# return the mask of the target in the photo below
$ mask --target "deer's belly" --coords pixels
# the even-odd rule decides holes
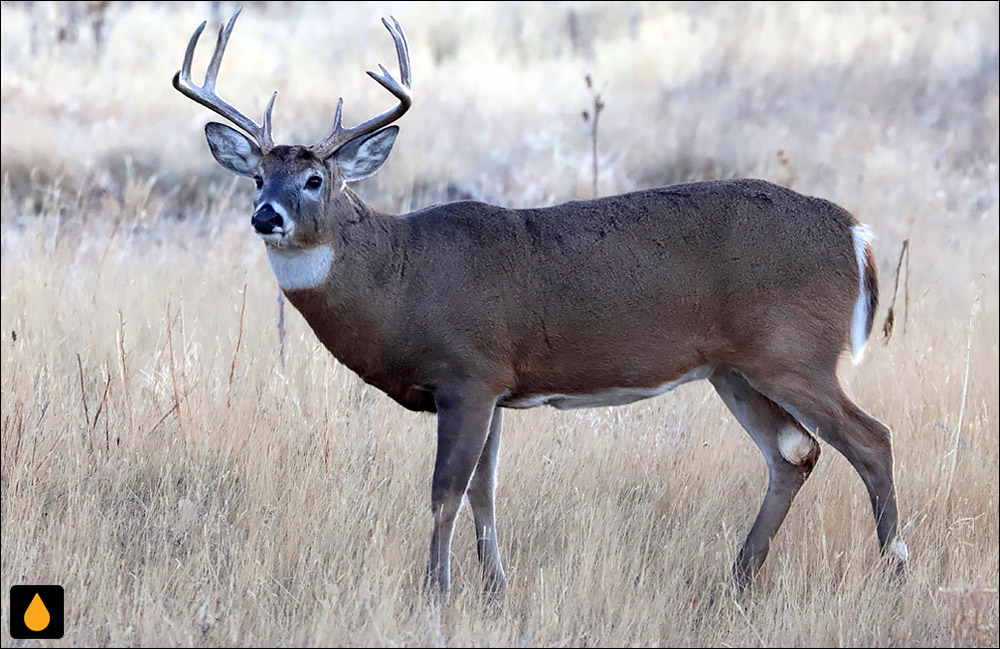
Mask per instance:
[[[691,370],[676,379],[654,387],[612,387],[598,392],[584,393],[521,394],[508,396],[499,401],[498,406],[519,409],[533,408],[541,405],[549,405],[558,409],[568,409],[624,405],[663,394],[687,382],[707,378],[715,368],[711,365],[702,365]]]

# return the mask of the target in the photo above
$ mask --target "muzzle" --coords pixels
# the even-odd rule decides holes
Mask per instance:
[[[271,203],[264,203],[252,216],[251,223],[258,234],[271,234],[276,231],[284,233],[285,225],[283,217],[272,207]]]

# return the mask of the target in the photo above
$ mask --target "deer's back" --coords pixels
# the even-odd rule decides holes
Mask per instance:
[[[511,381],[540,383],[531,389],[557,389],[559,381],[605,381],[588,375],[587,368],[598,365],[619,373],[618,381],[638,385],[675,378],[701,364],[727,361],[726,354],[742,353],[749,345],[775,345],[777,336],[801,345],[811,323],[841,347],[849,327],[858,281],[851,233],[854,217],[837,205],[758,180],[728,180],[680,185],[537,209],[516,210],[470,202],[441,205],[407,217],[407,278],[403,291],[413,293],[402,321],[422,334],[460,339],[470,356],[508,365]]]

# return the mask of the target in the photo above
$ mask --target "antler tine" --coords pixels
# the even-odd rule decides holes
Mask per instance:
[[[184,78],[189,80],[191,75],[191,69],[193,58],[197,43],[203,31],[207,24],[207,21],[203,21],[196,29],[190,39],[186,49],[181,71],[178,71],[175,75],[175,86],[177,77],[183,75]]]
[[[397,98],[399,102],[396,106],[354,127],[346,128],[342,126],[342,114],[343,98],[339,100],[331,133],[320,142],[312,147],[313,151],[321,157],[326,157],[342,145],[349,141],[376,131],[394,122],[406,112],[412,103],[411,87],[411,73],[408,46],[402,28],[396,19],[392,18],[392,25],[384,17],[382,22],[394,40],[400,71],[401,83],[393,78],[383,65],[379,64],[380,73],[367,70],[367,74]]]
[[[215,49],[207,70],[204,85],[207,88],[214,89],[222,59],[230,36],[236,20],[242,11],[242,7],[238,7],[225,26],[220,25]]]
[[[397,57],[400,62],[401,72],[401,81],[403,86],[410,89],[411,83],[410,61],[408,45],[400,23],[394,17],[390,16],[391,17],[395,30],[389,25],[385,18],[381,19],[383,23],[393,36],[396,45]]]
[[[336,131],[341,129],[342,125],[342,111],[344,102],[342,96],[338,101],[334,119],[334,125],[333,130]]]
[[[199,39],[207,23],[203,21],[192,35],[187,47],[181,69],[173,77],[173,86],[184,95],[224,117],[253,137],[261,149],[265,152],[274,147],[271,132],[271,114],[276,92],[271,97],[265,109],[262,125],[258,124],[218,96],[215,90],[216,83],[222,60],[230,35],[242,8],[241,6],[234,13],[226,25],[220,28],[215,49],[207,70],[203,84],[199,86],[194,83],[191,76],[191,69],[194,53]]]
[[[265,108],[262,124],[262,131],[260,145],[262,151],[266,151],[274,147],[274,143],[272,138],[271,121],[272,109],[278,92],[274,90]]]

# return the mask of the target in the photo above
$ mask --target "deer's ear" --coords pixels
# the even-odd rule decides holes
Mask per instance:
[[[211,122],[206,125],[206,136],[212,153],[216,160],[225,168],[233,173],[244,176],[253,177],[257,172],[257,168],[262,155],[258,146],[246,136],[233,128],[220,123]]]
[[[339,168],[341,177],[344,181],[348,182],[362,179],[372,175],[384,164],[390,152],[400,128],[394,125],[378,131],[373,134],[350,141],[339,148],[332,156],[332,160]]]

